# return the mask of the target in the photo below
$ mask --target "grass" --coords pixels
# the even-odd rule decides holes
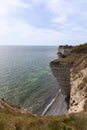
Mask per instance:
[[[24,114],[19,113],[15,111],[9,110],[9,108],[0,109],[0,130],[87,130],[87,111],[81,112],[76,114],[72,114],[58,117],[59,116],[38,116],[31,114],[28,113]],[[78,64],[84,60],[86,61],[87,56],[87,42],[86,44],[74,47],[71,51],[69,55],[69,56],[66,57],[61,59],[61,62],[73,63],[79,59],[82,59],[78,61],[75,68],[75,73],[77,69],[78,71]],[[84,79],[84,84],[86,84],[87,83],[87,79]],[[86,66],[85,62],[84,65],[80,66],[85,68]],[[80,86],[81,88],[85,85],[82,84],[82,86]],[[84,58],[85,56],[86,58]]]
[[[37,116],[30,114],[21,114],[9,112],[9,113],[4,112],[0,112],[0,130],[87,130],[87,112],[76,114],[68,115],[59,117],[55,116]],[[81,116],[82,115],[84,116]]]
[[[68,56],[64,58],[61,59],[61,62],[72,63],[73,63],[79,59],[85,56],[86,54],[87,56],[87,43],[77,46],[73,47]]]

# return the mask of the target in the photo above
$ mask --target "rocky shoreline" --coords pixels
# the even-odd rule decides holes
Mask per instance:
[[[45,109],[42,114],[43,115],[63,115],[67,113],[75,113],[80,112],[86,110],[87,110],[87,43],[79,46],[73,47],[68,47],[67,51],[69,49],[68,53],[65,53],[68,55],[64,55],[64,53],[62,58],[62,52],[63,52],[61,48],[60,52],[61,51],[59,54],[61,53],[61,57],[60,59],[55,60],[50,63],[50,66],[54,76],[55,76],[59,84],[60,88],[56,96]],[[8,109],[11,111],[16,111],[22,113],[27,113],[28,111],[17,106],[11,104],[7,102],[3,99],[0,99],[0,109],[3,110],[7,108],[8,111]],[[65,49],[67,48],[64,48],[62,45],[63,49]],[[71,52],[70,50],[71,48]],[[66,52],[66,50],[64,51]]]
[[[46,110],[43,115],[63,115],[67,113],[74,113],[82,111],[86,109],[87,109],[87,44],[83,45],[77,46],[76,47],[68,46],[60,46],[58,50],[58,54],[60,58],[51,62],[50,65],[53,75],[55,76],[59,84],[61,91],[62,92],[58,92],[57,96],[56,96],[54,101],[49,104],[46,109]],[[75,57],[75,58],[72,57],[76,56]],[[81,55],[83,56],[78,56]],[[81,49],[82,47],[82,51]],[[71,59],[70,57],[71,55]],[[77,60],[76,58],[77,56]]]

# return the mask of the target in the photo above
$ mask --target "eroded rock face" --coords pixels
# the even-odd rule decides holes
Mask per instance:
[[[50,65],[53,75],[55,76],[59,84],[60,88],[56,96],[49,105],[48,107],[47,105],[47,107],[43,113],[43,115],[62,115],[67,113],[69,109],[70,93],[70,69],[72,65],[71,64],[63,63],[59,60],[55,60],[51,62]]]
[[[69,112],[73,112],[73,113],[82,111],[86,109],[87,109],[87,57],[83,57],[85,58],[80,59],[73,67],[71,70],[71,80],[70,78],[71,82],[71,86],[70,99],[70,108]]]
[[[54,60],[56,61],[52,61],[50,64],[50,66],[54,76],[55,76],[58,81],[59,85],[61,89],[62,94],[65,95],[69,96],[70,94],[70,70],[72,65],[71,64],[63,63],[62,63],[58,60]]]
[[[74,63],[74,66],[73,64],[65,63],[63,61],[63,63],[59,60],[52,61],[50,64],[50,66],[54,76],[55,76],[58,81],[59,85],[61,89],[62,94],[67,96],[68,98],[70,95],[69,108],[69,112],[72,113],[79,112],[85,110],[87,110],[87,56],[84,57],[78,60]]]
[[[69,112],[79,112],[84,110],[87,109],[87,43],[85,43],[85,44],[73,47],[71,46],[59,46],[58,50],[59,60],[52,61],[50,64],[51,68],[52,71],[54,76],[55,76],[58,81],[62,94],[67,96],[68,98],[70,95],[69,108]]]

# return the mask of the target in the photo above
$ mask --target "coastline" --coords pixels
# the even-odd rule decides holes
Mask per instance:
[[[45,115],[47,112],[47,110],[48,112],[50,108],[53,104],[61,91],[61,89],[59,89],[58,93],[56,95],[47,106],[43,112],[42,115]]]
[[[55,99],[54,97],[53,99],[48,105],[45,109],[42,114],[42,116],[45,115],[53,115],[57,116],[58,114],[58,116],[66,114],[68,111],[68,102],[66,100],[67,96],[62,94],[62,93],[60,88],[56,96],[55,95]]]

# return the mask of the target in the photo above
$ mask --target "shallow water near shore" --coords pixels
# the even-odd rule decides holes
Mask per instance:
[[[0,97],[2,97],[6,99],[8,101],[14,104],[20,105],[20,106],[25,108],[32,112],[37,114],[41,114],[47,105],[55,96],[58,91],[59,87],[57,82],[55,78],[52,74],[51,70],[49,66],[49,63],[53,60],[57,58],[57,53],[56,55],[57,49],[57,47],[52,47],[42,46],[44,47],[38,46],[1,46],[0,49]]]

